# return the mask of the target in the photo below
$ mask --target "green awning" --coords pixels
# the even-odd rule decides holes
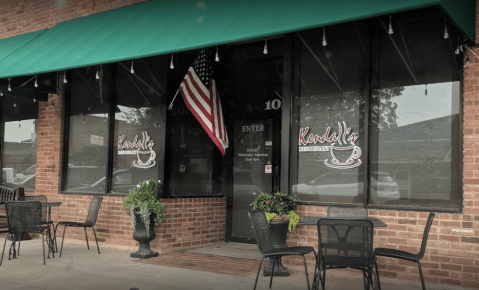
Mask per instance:
[[[44,32],[47,30],[45,29],[41,29],[43,30],[40,30],[12,37],[3,39],[0,40],[0,61],[7,57],[36,38]]]
[[[240,1],[226,0],[154,0],[60,23],[16,50],[0,61],[0,78],[30,75],[113,62],[184,51],[287,33],[310,28],[323,26],[434,6],[441,6],[454,23],[473,41],[475,40],[475,1],[471,0],[306,0],[244,0]]]

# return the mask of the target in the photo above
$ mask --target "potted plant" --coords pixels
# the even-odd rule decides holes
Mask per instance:
[[[131,219],[132,225],[135,229],[133,237],[139,244],[139,248],[137,252],[131,254],[131,257],[140,258],[147,258],[157,256],[160,254],[150,249],[150,242],[156,237],[155,228],[154,230],[155,222],[160,223],[164,220],[165,207],[157,198],[155,195],[155,191],[160,181],[155,179],[149,179],[140,182],[134,190],[130,192],[127,198],[123,200],[124,208],[129,208],[129,214]]]
[[[289,220],[288,227],[289,231],[294,230],[296,226],[299,222],[299,216],[292,210],[296,205],[292,197],[285,193],[278,192],[271,194],[262,193],[258,196],[256,198],[252,204],[253,209],[261,209],[265,212],[268,222],[274,221],[285,220]]]
[[[252,204],[253,209],[260,209],[264,210],[267,219],[270,225],[270,231],[274,247],[282,247],[286,246],[286,237],[288,230],[293,231],[299,222],[299,216],[292,210],[296,205],[293,198],[285,193],[278,192],[270,194],[262,193],[258,196],[257,196]],[[274,276],[288,276],[289,274],[286,267],[282,266],[281,259],[275,259]],[[263,272],[264,276],[270,276],[273,268],[269,266],[264,268]],[[273,265],[272,260],[271,257],[269,265]]]

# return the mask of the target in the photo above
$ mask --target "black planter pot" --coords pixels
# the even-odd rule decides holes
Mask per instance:
[[[282,220],[278,221],[270,221],[270,233],[272,240],[273,246],[277,248],[282,247],[287,247],[286,241],[287,231],[288,233],[289,220]],[[275,259],[274,271],[273,276],[289,276],[288,268],[282,265],[281,257]],[[271,276],[273,262],[273,258],[270,258],[270,262],[268,266],[264,268],[263,275],[266,276]]]
[[[149,234],[148,236],[147,231],[140,214],[135,212],[135,216],[136,222],[135,229],[133,237],[139,244],[139,248],[137,252],[131,254],[130,256],[134,258],[140,258],[144,259],[159,256],[159,252],[155,252],[150,249],[150,242],[156,237],[155,228],[154,230],[155,223],[154,219],[156,215],[152,214],[149,217],[150,221],[149,228]]]

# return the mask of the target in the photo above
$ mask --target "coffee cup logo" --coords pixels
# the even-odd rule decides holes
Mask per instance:
[[[330,145],[330,151],[332,158],[329,163],[327,158],[324,162],[326,166],[333,168],[340,169],[345,169],[354,168],[358,166],[362,163],[359,159],[362,153],[360,148],[354,144],[350,146],[342,147],[335,146],[335,142]]]
[[[137,153],[137,156],[138,160],[133,162],[133,165],[138,168],[150,168],[156,165],[155,158],[156,160],[156,155],[155,151],[151,150],[142,150],[138,149],[136,155]],[[141,159],[142,155],[146,155],[148,154],[150,155],[147,161],[145,162],[144,163]]]

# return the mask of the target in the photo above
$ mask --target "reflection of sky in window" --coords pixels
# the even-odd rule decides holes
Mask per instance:
[[[31,133],[35,133],[35,124],[33,118],[28,120],[14,121],[5,123],[4,142],[19,142],[28,140],[32,139]]]
[[[459,100],[458,96],[460,92],[459,82],[449,82],[445,83],[427,84],[427,95],[425,95],[426,86],[424,84],[404,87],[404,90],[400,96],[394,97],[392,99],[398,106],[396,110],[397,117],[397,126],[403,126],[419,122],[438,118],[448,116],[459,113]]]

